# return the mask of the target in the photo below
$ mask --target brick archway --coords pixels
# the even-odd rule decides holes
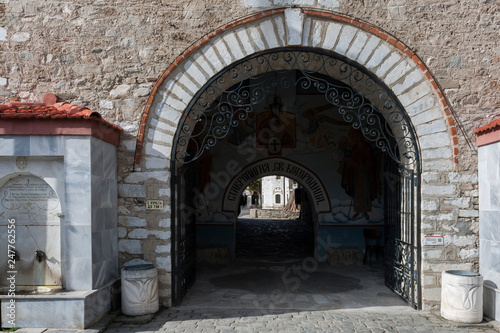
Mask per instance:
[[[282,8],[259,13],[228,24],[207,35],[189,48],[173,62],[155,84],[142,118],[135,155],[136,171],[144,172],[144,177],[159,171],[168,175],[174,137],[186,109],[196,93],[215,76],[232,64],[250,55],[267,50],[297,46],[335,53],[363,67],[375,76],[392,91],[406,111],[416,133],[421,155],[421,169],[423,173],[432,171],[433,175],[426,178],[421,188],[421,198],[427,215],[440,216],[450,211],[441,213],[438,203],[439,198],[457,198],[458,192],[455,185],[445,184],[445,176],[454,170],[458,148],[457,132],[452,115],[442,92],[425,64],[405,45],[389,34],[356,19],[327,12],[296,8]],[[442,266],[427,263],[424,257],[421,272],[424,290],[423,295],[424,308],[440,302],[433,294],[439,287],[436,282]],[[166,182],[157,184],[164,189],[166,204],[170,204],[170,185]],[[422,213],[423,229],[435,230],[436,226],[426,221],[426,215]],[[164,254],[157,257],[157,262],[171,263]],[[168,271],[167,265],[159,268]]]
[[[365,67],[390,88],[406,109],[413,122],[423,150],[427,148],[441,148],[440,156],[448,159],[450,172],[458,154],[458,139],[455,124],[446,100],[437,83],[426,66],[412,50],[392,36],[374,27],[353,18],[332,13],[295,8],[282,8],[263,12],[232,22],[207,35],[189,48],[171,64],[155,84],[142,117],[136,149],[135,162],[138,167],[148,157],[169,158],[173,139],[179,119],[196,92],[217,73],[234,62],[254,53],[273,48],[292,46],[302,46],[321,49],[339,54]],[[424,171],[426,159],[423,155]]]

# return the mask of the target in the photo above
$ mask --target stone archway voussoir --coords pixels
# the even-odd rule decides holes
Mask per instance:
[[[331,13],[324,13],[301,8],[285,8],[278,11],[270,11],[238,21],[214,32],[192,47],[177,67],[172,68],[156,91],[156,97],[150,106],[154,111],[153,118],[158,119],[158,123],[150,122],[144,144],[144,155],[150,155],[146,143],[164,146],[172,146],[171,125],[179,122],[182,114],[198,91],[216,75],[235,62],[258,52],[283,47],[299,46],[312,47],[340,54],[364,67],[375,75],[388,87],[393,91],[407,112],[422,144],[422,155],[435,156],[434,147],[425,148],[430,138],[439,139],[444,153],[443,157],[448,159],[450,149],[455,160],[457,155],[456,138],[451,136],[449,123],[453,127],[453,121],[434,80],[421,60],[403,44],[391,36],[373,27],[354,19]],[[423,149],[431,149],[430,154],[425,153]],[[161,124],[166,128],[159,128],[157,124]],[[153,133],[158,129],[160,133]]]

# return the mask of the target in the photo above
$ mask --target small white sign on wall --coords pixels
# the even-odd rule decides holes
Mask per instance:
[[[444,244],[444,237],[442,236],[424,236],[424,245],[427,246],[443,246]]]
[[[164,208],[163,204],[163,200],[146,200],[146,210],[163,210]]]

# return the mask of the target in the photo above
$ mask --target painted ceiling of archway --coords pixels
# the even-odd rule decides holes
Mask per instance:
[[[352,124],[345,121],[338,111],[339,106],[335,106],[327,102],[324,94],[315,89],[296,86],[275,86],[274,92],[263,98],[261,103],[254,106],[254,112],[249,113],[247,117],[238,120],[238,125],[231,128],[230,132],[199,159],[194,162],[200,176],[198,186],[199,193],[203,193],[198,201],[199,209],[198,223],[233,223],[232,213],[222,212],[222,195],[231,178],[243,167],[263,158],[284,157],[306,166],[316,173],[326,187],[331,201],[331,212],[318,215],[319,222],[323,224],[340,223],[352,224],[383,223],[383,194],[384,154],[374,143],[365,139],[359,130],[353,129]]]

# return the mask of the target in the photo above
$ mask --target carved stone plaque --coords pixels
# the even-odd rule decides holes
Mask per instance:
[[[0,211],[9,216],[9,218],[15,218],[18,223],[24,222],[29,224],[33,223],[38,224],[46,224],[43,222],[59,221],[57,214],[60,210],[60,205],[58,197],[52,187],[43,180],[35,176],[21,175],[9,180],[2,188],[0,194]]]

